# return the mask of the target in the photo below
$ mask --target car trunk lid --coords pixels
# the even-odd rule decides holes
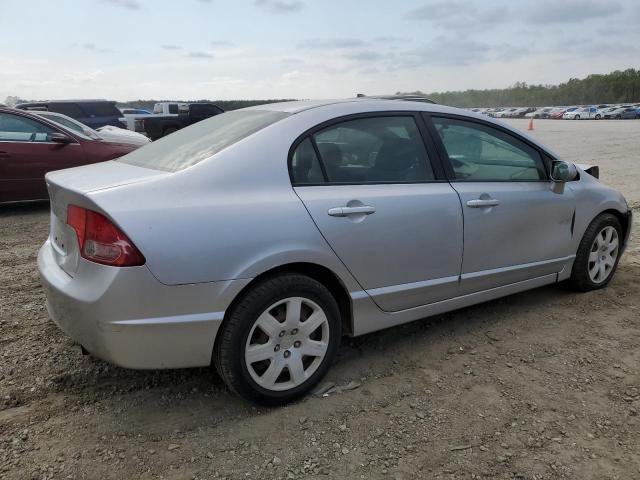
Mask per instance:
[[[57,263],[67,274],[73,277],[79,267],[80,253],[77,237],[73,228],[67,224],[67,216],[68,206],[72,204],[93,210],[108,216],[91,199],[89,193],[130,184],[147,181],[172,174],[162,171],[149,169],[112,161],[87,166],[51,172],[45,176],[51,204],[49,240]]]

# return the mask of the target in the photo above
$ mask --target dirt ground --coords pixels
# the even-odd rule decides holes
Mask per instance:
[[[580,295],[551,286],[343,342],[338,361],[326,380],[340,386],[355,381],[355,389],[307,399],[281,409],[256,408],[229,393],[212,369],[169,371],[129,371],[86,356],[48,320],[36,271],[36,252],[48,233],[48,205],[0,207],[0,479],[147,479],[270,478],[463,479],[640,479],[640,227],[640,121],[539,121],[532,133],[568,160],[600,164],[603,181],[622,190],[635,211],[636,223],[630,246],[609,289]],[[519,128],[526,129],[526,121],[514,121]]]

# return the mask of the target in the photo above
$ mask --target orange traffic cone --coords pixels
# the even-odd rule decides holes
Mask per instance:
[[[531,118],[528,125],[528,130],[530,131],[534,130],[533,123],[533,118]]]

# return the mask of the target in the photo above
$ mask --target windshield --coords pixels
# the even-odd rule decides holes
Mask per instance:
[[[64,116],[47,113],[39,113],[38,115],[46,119],[56,123],[60,125],[81,135],[90,139],[100,139],[99,135],[81,123],[73,120],[73,119]]]
[[[288,116],[288,113],[272,111],[252,110],[239,110],[220,114],[178,131],[160,139],[117,160],[132,165],[173,172],[190,167],[266,127]]]

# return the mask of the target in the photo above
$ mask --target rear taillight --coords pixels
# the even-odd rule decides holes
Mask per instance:
[[[145,264],[145,258],[125,234],[106,217],[96,212],[74,205],[69,205],[67,213],[67,223],[75,230],[81,255],[85,259],[101,264],[120,267],[131,266],[139,266]]]

